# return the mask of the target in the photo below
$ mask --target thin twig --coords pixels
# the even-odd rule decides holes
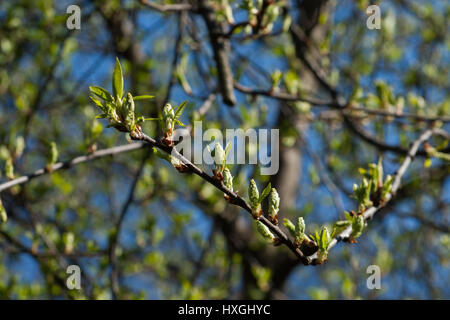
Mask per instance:
[[[234,86],[237,90],[245,94],[266,96],[278,100],[292,102],[300,101],[309,103],[314,106],[328,106],[346,113],[347,114],[352,111],[365,113],[377,116],[397,118],[410,118],[418,121],[429,122],[434,122],[438,121],[445,122],[450,122],[450,117],[444,116],[426,116],[410,113],[396,113],[383,110],[369,109],[353,103],[343,108],[341,106],[330,100],[322,100],[311,98],[302,97],[284,92],[273,90],[254,89],[235,82]]]
[[[214,9],[211,6],[206,0],[199,0],[199,12],[202,16],[206,24],[208,30],[218,74],[218,80],[220,89],[224,103],[230,106],[236,105],[236,98],[234,94],[233,82],[234,82],[229,60],[230,44],[229,40],[225,35],[225,27],[224,23],[216,21]]]
[[[170,12],[186,11],[193,10],[193,9],[192,5],[188,4],[188,3],[172,4],[166,4],[164,5],[145,0],[139,0],[140,3],[150,8],[163,13]]]
[[[79,156],[72,159],[68,161],[63,162],[59,162],[51,166],[51,170],[44,168],[39,169],[34,172],[17,178],[6,182],[0,185],[0,192],[1,192],[14,186],[25,183],[35,178],[49,173],[55,171],[62,169],[67,169],[72,167],[78,164],[82,163],[107,156],[113,155],[140,149],[144,148],[146,145],[143,143],[132,143],[134,144],[129,144],[105,149],[99,150],[88,155]]]
[[[421,144],[428,140],[432,135],[436,134],[440,134],[438,129],[429,129],[422,133],[418,139],[414,141],[411,147],[408,152],[408,154],[397,171],[394,177],[394,181],[392,185],[392,192],[386,196],[383,202],[377,206],[373,206],[367,209],[363,214],[365,221],[372,219],[372,217],[392,199],[400,188],[401,180],[410,164],[417,153]],[[332,248],[340,241],[348,239],[351,235],[353,230],[351,225],[350,226],[337,235],[331,242],[328,248],[328,250]],[[309,257],[313,262],[317,257],[317,253],[316,253]]]
[[[250,214],[252,213],[252,209],[245,199],[239,196],[234,192],[230,190],[220,181],[211,176],[195,165],[189,160],[182,155],[173,147],[168,146],[152,138],[141,132],[130,135],[133,140],[143,141],[161,150],[182,162],[189,170],[192,173],[197,175],[221,191],[229,197],[229,202],[242,208]],[[270,229],[276,236],[282,244],[284,244],[306,265],[310,264],[311,262],[286,234],[277,226],[272,223],[265,217],[261,215],[258,219]]]

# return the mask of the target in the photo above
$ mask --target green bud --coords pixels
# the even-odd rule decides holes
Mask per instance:
[[[20,157],[22,154],[25,148],[25,141],[23,137],[21,136],[20,136],[16,138],[14,152],[16,157]]]
[[[297,222],[295,228],[295,238],[297,243],[300,244],[303,242],[305,235],[305,223],[303,217],[299,217],[297,220]]]
[[[128,92],[127,96],[127,100],[129,104],[128,107],[129,111],[134,112],[135,110],[135,106],[133,98],[130,92],[129,94]]]
[[[386,179],[382,188],[381,197],[384,200],[388,194],[390,194],[392,191],[392,184],[394,179],[393,178],[391,175],[387,175],[386,178]]]
[[[8,179],[14,179],[14,169],[12,157],[8,157],[6,160],[5,167],[5,174]]]
[[[232,191],[233,191],[233,178],[229,169],[227,168],[225,168],[223,172],[223,181],[226,187]]]
[[[364,217],[361,215],[355,216],[352,224],[352,233],[351,237],[354,239],[358,238],[362,233],[364,226]]]
[[[323,263],[327,258],[328,254],[328,248],[331,241],[331,238],[327,228],[324,225],[321,230],[320,235],[316,232],[314,238],[319,248],[318,251],[318,257],[317,259],[319,264]]]
[[[254,209],[258,208],[259,204],[259,193],[258,188],[254,180],[252,178],[249,185],[248,193],[250,201],[250,206],[251,204],[252,209]]]
[[[58,159],[59,154],[58,151],[56,143],[52,141],[50,144],[50,151],[49,164],[52,165],[56,163]]]
[[[279,85],[282,79],[283,74],[282,73],[281,71],[277,69],[271,74],[272,88],[277,88]]]
[[[9,149],[4,145],[0,146],[0,159],[5,160],[11,156],[10,153]]]
[[[269,216],[274,217],[278,214],[279,210],[280,199],[277,190],[274,188],[272,188],[269,197],[269,208],[268,212]]]
[[[169,132],[170,134],[173,132],[175,121],[174,122],[175,114],[173,107],[168,103],[167,102],[163,109],[162,113],[163,121],[163,128],[165,132]]]
[[[256,220],[256,224],[258,232],[266,239],[272,242],[274,241],[275,237],[271,232],[268,227],[258,220],[257,222]]]
[[[358,200],[360,207],[360,209],[363,209],[371,205],[372,205],[372,203],[370,199],[370,195],[372,186],[372,179],[370,183],[366,178],[363,178],[363,180],[360,187],[359,187],[355,184],[353,185],[354,197]]]
[[[216,143],[215,146],[214,154],[214,158],[216,166],[216,168],[218,172],[222,172],[224,168],[226,161],[226,157],[225,152],[221,144],[220,143]]]
[[[163,117],[164,118],[172,118],[172,120],[175,116],[174,110],[171,104],[167,102],[163,108],[163,113],[162,111]]]
[[[377,183],[378,183],[377,187],[380,188],[382,187],[383,183],[383,170],[382,157],[380,157],[377,166]]]
[[[7,214],[2,202],[0,198],[0,222],[1,220],[4,224],[7,220]]]
[[[331,241],[330,236],[328,229],[324,226],[323,225],[320,235],[320,240],[318,244],[320,249],[324,251],[327,251],[330,241]]]
[[[296,237],[296,230],[295,226],[289,219],[285,218],[284,217],[283,222],[284,226],[287,228],[291,235],[291,236]]]

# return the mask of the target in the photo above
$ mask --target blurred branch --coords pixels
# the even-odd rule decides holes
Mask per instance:
[[[314,106],[328,106],[334,109],[340,110],[344,113],[349,113],[352,111],[365,113],[371,115],[396,118],[410,118],[418,121],[429,122],[435,122],[439,121],[444,122],[450,122],[450,117],[446,116],[439,116],[431,117],[410,113],[398,113],[386,111],[366,108],[359,105],[355,106],[354,103],[344,106],[339,105],[332,101],[322,100],[311,98],[302,97],[284,92],[272,90],[254,89],[235,82],[234,87],[239,91],[243,93],[258,96],[256,95],[266,96],[278,100],[292,102],[300,101],[309,103]],[[352,117],[354,115],[347,114]]]
[[[6,182],[0,184],[0,192],[1,192],[14,186],[25,183],[37,177],[62,169],[68,169],[78,164],[93,160],[104,157],[131,151],[144,148],[146,145],[143,143],[135,143],[109,148],[96,151],[88,155],[79,156],[72,159],[68,161],[63,162],[59,162],[50,167],[50,171],[46,168],[42,168],[34,172]]]
[[[134,140],[143,141],[154,147],[156,147],[161,150],[182,162],[184,166],[188,169],[188,171],[195,174],[221,191],[229,197],[229,202],[244,209],[251,215],[252,213],[252,209],[245,199],[237,195],[237,193],[231,191],[224,185],[222,181],[216,179],[205,172],[183,156],[173,147],[168,146],[165,144],[152,138],[141,132],[136,131],[129,136]],[[300,249],[296,247],[294,243],[289,238],[280,228],[272,223],[265,217],[262,216],[258,219],[271,230],[279,239],[280,243],[284,244],[306,265],[310,264],[310,260],[306,257]]]
[[[363,214],[364,220],[367,221],[373,218],[376,212],[387,205],[392,198],[393,198],[400,187],[401,181],[407,169],[413,160],[417,153],[421,144],[425,142],[433,135],[441,135],[444,133],[438,129],[429,129],[424,132],[414,141],[409,150],[407,155],[398,169],[394,177],[394,181],[392,187],[392,192],[386,196],[385,201],[377,206],[373,206],[367,209]],[[336,245],[339,241],[343,241],[348,240],[353,230],[352,226],[350,226],[337,235],[331,242],[328,248],[329,250]],[[317,252],[315,254],[309,257],[309,258],[313,260],[317,257]]]
[[[188,4],[189,3],[171,4],[163,4],[165,5],[155,3],[151,1],[145,0],[139,0],[140,3],[154,10],[164,13],[169,12],[188,11],[193,9],[192,5]]]
[[[123,222],[128,212],[130,207],[134,200],[134,196],[138,181],[142,174],[145,163],[151,154],[149,148],[144,156],[136,173],[130,188],[127,200],[123,206],[119,217],[115,225],[115,229],[112,235],[109,240],[109,257],[111,265],[110,282],[113,299],[119,299],[119,274],[117,256],[117,248],[121,230],[122,230]]]
[[[208,30],[211,43],[217,68],[219,85],[223,100],[225,104],[232,106],[236,104],[236,100],[233,89],[233,82],[234,82],[229,60],[230,44],[229,39],[225,36],[225,26],[223,22],[216,22],[215,13],[208,1],[204,0],[198,0],[199,12],[202,16],[206,24]]]

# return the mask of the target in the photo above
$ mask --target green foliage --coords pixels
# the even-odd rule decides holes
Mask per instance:
[[[269,217],[271,217],[273,221],[278,221],[277,214],[278,216],[280,202],[280,198],[276,189],[274,188],[272,188],[269,197],[269,206],[268,213]]]
[[[258,188],[254,179],[251,179],[251,180],[248,187],[248,193],[250,201],[250,205],[252,209],[252,214],[255,219],[256,219],[260,217],[262,213],[261,204],[264,199],[268,196],[271,190],[271,184],[269,183],[260,195],[259,192]]]
[[[328,230],[324,225],[320,231],[315,231],[315,233],[311,235],[310,234],[310,238],[314,240],[317,243],[318,247],[318,251],[317,264],[321,264],[327,260],[328,254],[328,249],[330,242],[331,244],[332,239]]]
[[[90,86],[89,88],[92,94],[90,97],[93,102],[104,112],[96,117],[108,120],[110,126],[120,131],[132,133],[140,130],[140,124],[147,120],[142,116],[136,116],[134,100],[135,100],[130,92],[127,93],[126,97],[123,97],[123,75],[121,66],[117,57],[116,62],[113,72],[112,82],[113,96],[105,89],[98,86]],[[145,95],[143,96],[137,96],[138,100],[149,99],[154,96]]]
[[[271,232],[267,226],[260,221],[258,219],[256,222],[257,231],[261,234],[262,237],[270,242],[273,242],[275,239],[275,237]]]
[[[0,198],[0,221],[4,223],[8,222],[7,221],[7,214],[6,209],[5,209],[1,200]]]
[[[119,276],[119,299],[185,299],[276,298],[273,285],[284,287],[292,298],[335,299],[383,298],[446,299],[448,290],[445,283],[436,278],[449,263],[449,238],[444,230],[448,151],[445,138],[434,136],[418,150],[427,157],[417,156],[400,183],[402,188],[386,208],[389,219],[375,213],[376,228],[365,227],[362,216],[370,206],[380,206],[391,197],[394,178],[376,164],[366,165],[383,153],[390,170],[396,170],[406,154],[411,142],[430,126],[449,131],[447,121],[422,121],[410,116],[445,118],[450,114],[448,91],[448,12],[445,1],[408,2],[405,8],[394,2],[382,2],[382,30],[368,30],[365,24],[368,0],[343,2],[339,10],[353,13],[337,17],[333,6],[323,5],[310,24],[302,16],[304,2],[270,2],[262,15],[262,1],[219,1],[211,5],[215,20],[231,33],[220,39],[231,43],[228,54],[235,82],[269,96],[240,92],[234,109],[223,105],[217,90],[221,84],[211,42],[205,23],[192,24],[177,19],[177,13],[148,10],[137,1],[104,1],[82,10],[82,32],[66,30],[67,16],[63,2],[48,0],[0,1],[0,180],[0,185],[61,160],[90,155],[94,152],[126,144],[123,133],[138,133],[144,129],[149,136],[171,145],[171,131],[182,124],[180,119],[201,120],[206,128],[280,128],[280,175],[276,178],[278,190],[270,188],[265,215],[273,222],[280,215],[292,241],[307,251],[310,240],[304,233],[316,229],[320,241],[322,221],[331,221],[342,212],[333,208],[338,197],[347,205],[348,181],[357,181],[360,198],[345,220],[334,223],[331,239],[350,226],[352,231],[349,241],[365,242],[353,247],[342,242],[324,267],[294,267],[291,272],[277,273],[285,259],[272,259],[276,255],[291,254],[284,248],[273,248],[260,241],[241,241],[259,239],[257,227],[240,218],[246,213],[223,200],[216,188],[193,174],[181,175],[170,166],[183,170],[183,164],[162,151],[135,150],[71,166],[1,191],[0,222],[0,248],[0,299],[112,299],[109,235],[119,235],[116,266]],[[247,165],[230,166],[219,161],[216,180],[244,198],[252,175],[256,186],[266,186],[269,180]],[[310,72],[298,53],[302,52],[349,103],[349,107],[369,108],[372,112],[340,110],[327,103],[320,106],[300,101],[279,101],[277,94],[329,101],[332,97]],[[83,271],[82,290],[66,290],[64,264],[79,264]],[[382,290],[367,290],[365,285],[367,265],[378,264],[383,274]],[[189,98],[190,115],[186,103],[164,109],[164,96],[179,102]],[[307,143],[324,167],[316,166],[304,155]],[[151,18],[163,19],[149,30],[134,21]],[[129,195],[133,194],[120,229],[116,226]],[[214,93],[218,96],[211,106],[203,108],[205,98]],[[365,137],[349,129],[348,119],[354,121]],[[32,273],[22,265],[31,257],[36,265]],[[117,55],[121,57],[112,61],[111,69],[105,70],[106,60]],[[326,259],[327,251],[318,249],[319,263]],[[300,219],[308,219],[308,229],[298,227]],[[181,30],[177,56],[173,43]],[[390,281],[400,278],[404,280],[400,289]],[[90,88],[91,103],[84,89],[89,84],[97,84]],[[143,126],[146,120],[157,120],[159,124]],[[285,196],[286,185],[293,185],[290,196]],[[103,131],[103,122],[117,129]],[[375,112],[387,112],[396,116],[379,116]],[[262,236],[266,243],[278,244],[269,238]],[[308,276],[310,288],[301,284]],[[384,143],[376,146],[370,136]],[[262,214],[260,202],[254,215]],[[315,245],[311,244],[310,253],[315,254]]]
[[[230,170],[227,168],[225,168],[223,172],[223,181],[226,187],[231,191],[233,191],[233,176],[231,174]]]

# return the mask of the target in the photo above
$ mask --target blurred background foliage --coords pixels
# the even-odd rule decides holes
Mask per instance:
[[[48,298],[105,299],[216,299],[237,298],[304,299],[449,298],[449,221],[450,183],[448,162],[418,156],[405,177],[403,187],[390,204],[376,215],[356,244],[338,244],[322,267],[302,266],[285,247],[272,248],[259,237],[246,213],[224,201],[223,194],[197,177],[180,173],[144,149],[103,158],[52,173],[0,193],[9,221],[0,225],[0,299]],[[280,128],[280,170],[276,176],[261,176],[255,165],[234,165],[235,187],[245,197],[249,179],[254,178],[262,187],[270,180],[281,195],[281,217],[304,216],[309,234],[323,224],[344,218],[342,209],[349,210],[358,206],[351,196],[353,183],[360,183],[359,169],[383,156],[386,173],[394,173],[409,145],[430,123],[407,117],[385,117],[355,112],[352,116],[360,128],[378,141],[369,141],[351,128],[339,111],[326,105],[318,107],[305,102],[280,100],[234,90],[237,102],[234,108],[224,104],[217,89],[219,76],[203,15],[193,11],[159,11],[133,0],[87,1],[21,0],[0,2],[0,182],[45,167],[51,154],[51,141],[56,143],[60,160],[68,160],[81,154],[128,143],[125,135],[105,127],[89,97],[88,85],[101,85],[109,90],[111,73],[117,55],[124,69],[125,88],[135,94],[153,94],[156,98],[135,103],[138,113],[155,117],[167,100],[176,105],[184,100],[190,101],[182,120],[185,124],[202,117],[205,128]],[[306,56],[320,65],[328,82],[345,97],[374,110],[438,117],[450,115],[449,79],[449,36],[450,6],[448,1],[380,1],[382,28],[369,31],[366,25],[366,8],[377,1],[335,1],[277,1],[269,11],[271,20],[255,34],[246,26],[231,29],[229,59],[235,82],[250,88],[325,99],[330,96],[301,60]],[[249,20],[249,11],[242,5],[250,1],[210,1],[216,21],[229,31],[233,23]],[[82,269],[82,290],[66,289],[66,266],[77,263]],[[81,9],[81,30],[66,29],[66,7],[76,3]],[[381,267],[382,289],[368,290],[366,268],[373,263]],[[205,116],[197,111],[212,93],[218,94]],[[144,124],[144,131],[151,136],[159,134],[155,123]],[[448,130],[447,123],[436,121],[435,125]],[[124,219],[120,229],[117,224],[123,213]],[[307,38],[300,39],[297,29]],[[435,147],[439,139],[429,141]]]

